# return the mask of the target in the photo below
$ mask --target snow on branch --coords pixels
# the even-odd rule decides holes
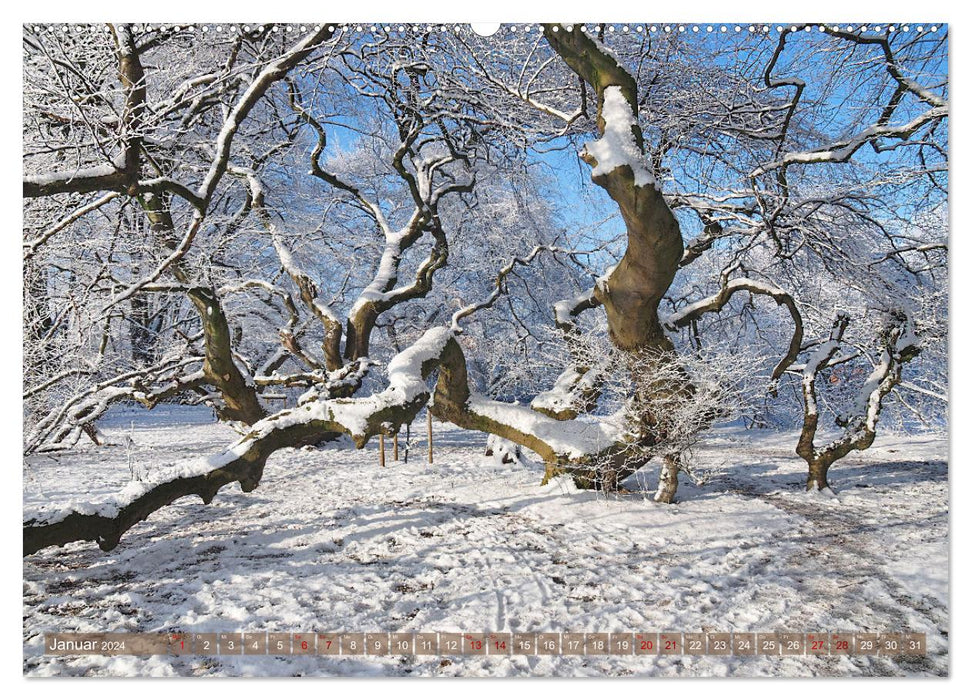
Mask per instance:
[[[894,126],[878,124],[872,125],[850,137],[811,151],[793,152],[785,154],[782,158],[758,167],[751,172],[751,177],[758,177],[768,172],[795,164],[846,163],[862,146],[881,138],[908,138],[925,125],[947,118],[949,109],[945,106],[931,108],[908,123]]]
[[[150,408],[165,399],[200,386],[206,381],[202,371],[184,372],[190,365],[203,363],[203,357],[189,356],[167,357],[152,367],[129,371],[103,380],[85,388],[63,401],[35,423],[29,431],[25,430],[24,453],[55,451],[74,446],[85,429],[104,414],[112,403],[124,400],[134,400]],[[75,373],[72,371],[54,379],[62,379]]]
[[[551,389],[538,393],[530,404],[530,408],[557,420],[567,420],[575,418],[581,413],[590,411],[595,407],[600,394],[601,372],[599,368],[579,367],[568,367],[559,375]]]
[[[802,382],[804,401],[804,408],[806,416],[818,416],[818,410],[815,384],[818,373],[829,365],[839,348],[842,337],[849,322],[849,317],[845,314],[839,314],[834,322],[829,338],[824,342],[820,344],[807,360],[802,371]]]
[[[446,345],[433,398],[429,408],[434,416],[464,428],[488,433],[513,442],[538,454],[547,466],[547,475],[554,468],[570,465],[582,468],[623,449],[623,429],[607,420],[570,420],[560,421],[539,413],[524,405],[504,403],[471,392],[468,383],[466,362],[460,346],[456,341]]]
[[[400,231],[386,233],[385,247],[377,270],[371,282],[359,295],[349,312],[347,326],[346,356],[355,359],[366,356],[369,351],[370,335],[380,314],[400,303],[426,296],[433,286],[434,274],[447,264],[449,253],[448,241],[437,214],[427,215],[416,208],[414,216]],[[433,243],[426,257],[418,266],[411,284],[397,287],[399,269],[405,251],[415,244],[427,229],[431,234]]]
[[[777,286],[749,278],[737,278],[730,281],[723,280],[722,288],[715,294],[688,305],[668,317],[664,322],[664,326],[672,331],[685,327],[705,313],[721,311],[736,292],[741,291],[768,296],[774,299],[779,306],[785,306],[793,320],[794,326],[793,335],[787,352],[774,369],[771,376],[773,381],[779,379],[785,371],[797,358],[801,348],[803,336],[803,323],[801,315],[792,296]]]
[[[252,208],[270,235],[271,241],[283,269],[291,279],[299,291],[301,300],[324,327],[325,333],[323,348],[327,370],[335,371],[341,367],[340,344],[342,324],[336,313],[329,306],[320,300],[318,286],[311,276],[300,267],[287,243],[285,234],[273,221],[269,212],[265,207],[265,190],[261,179],[254,170],[230,164],[227,170],[232,174],[244,177],[248,183]]]
[[[921,85],[914,80],[905,76],[893,52],[888,39],[884,36],[869,36],[842,30],[837,27],[820,26],[829,35],[861,45],[878,45],[883,52],[884,66],[893,79],[898,83],[899,89],[912,93],[919,99],[929,105],[939,107],[947,105],[946,99]]]
[[[206,174],[194,193],[179,184],[167,179],[158,180],[158,186],[178,194],[189,201],[195,209],[193,216],[179,242],[171,247],[169,254],[158,263],[152,271],[113,297],[102,309],[103,314],[133,296],[147,285],[156,281],[170,268],[184,258],[191,248],[204,222],[217,187],[229,167],[233,140],[249,114],[271,87],[304,59],[311,54],[316,47],[333,36],[333,32],[325,22],[287,51],[275,59],[268,62],[256,75],[227,113],[214,144],[214,155]]]
[[[680,227],[653,178],[645,160],[644,136],[638,121],[637,81],[605,46],[583,31],[580,25],[547,25],[542,30],[549,45],[581,79],[593,87],[597,95],[599,139],[584,149],[585,159],[594,169],[592,180],[617,203],[627,230],[627,249],[620,261],[597,287],[595,294],[605,308],[610,336],[618,347],[629,349],[660,346],[666,343],[657,315],[657,305],[672,283],[684,250]]]
[[[596,287],[591,287],[573,298],[558,301],[554,305],[554,318],[556,326],[561,330],[568,333],[574,330],[576,326],[576,318],[585,311],[600,306],[600,301],[595,297]],[[608,271],[603,277],[610,276]]]
[[[233,140],[240,127],[252,109],[272,85],[284,77],[290,70],[304,59],[319,45],[333,36],[333,29],[323,23],[284,54],[271,61],[257,74],[227,114],[215,143],[215,156],[205,177],[197,189],[196,195],[199,199],[208,204],[222,176],[227,170]]]
[[[38,249],[52,237],[89,213],[97,210],[120,196],[119,192],[110,192],[78,208],[34,238],[28,240],[23,243],[23,260],[28,260],[36,254]]]
[[[391,229],[380,207],[365,196],[360,189],[344,181],[334,174],[324,169],[320,163],[320,159],[326,144],[326,133],[320,122],[308,111],[302,106],[297,86],[292,80],[288,80],[288,96],[291,107],[304,122],[311,127],[317,137],[317,141],[310,155],[310,169],[309,174],[322,180],[332,186],[349,193],[371,216],[385,235],[390,233]]]
[[[557,252],[557,248],[544,245],[537,245],[524,257],[515,256],[499,270],[496,276],[493,289],[489,296],[484,300],[467,305],[454,313],[451,320],[451,331],[456,334],[462,334],[460,321],[483,309],[491,308],[501,295],[506,278],[511,274],[516,265],[529,265],[540,252]]]
[[[633,131],[637,118],[619,86],[611,86],[605,87],[600,115],[603,121],[602,133],[599,139],[585,145],[582,157],[593,166],[591,177],[607,176],[617,168],[628,166],[633,173],[635,186],[642,187],[655,184],[655,180]]]
[[[919,351],[919,340],[915,332],[912,317],[902,313],[895,313],[888,328],[884,331],[881,341],[882,346],[880,359],[863,385],[857,395],[852,414],[840,417],[839,423],[851,431],[874,433],[879,416],[882,400],[893,387],[900,382],[902,365],[915,357]]]
[[[412,422],[425,404],[436,417],[465,427],[498,435],[537,452],[549,464],[581,462],[618,450],[622,435],[609,423],[553,420],[524,406],[503,403],[469,392],[464,354],[448,327],[435,327],[395,357],[387,366],[388,386],[382,392],[362,398],[316,400],[277,413],[252,425],[248,434],[223,452],[210,458],[194,460],[156,475],[151,481],[131,483],[119,493],[96,501],[48,505],[25,514],[23,535],[25,556],[46,547],[82,540],[95,541],[105,551],[115,548],[125,532],[154,512],[184,496],[197,495],[208,505],[223,486],[237,481],[245,493],[258,487],[267,458],[278,449],[317,443],[344,432],[361,448],[376,434],[397,432],[401,425]],[[432,404],[428,380],[437,369],[438,377]]]
[[[198,494],[207,505],[223,486],[237,481],[247,493],[258,486],[267,457],[278,449],[319,442],[336,433],[350,434],[360,448],[373,435],[391,430],[412,420],[428,399],[430,393],[425,381],[437,365],[451,334],[446,328],[434,328],[425,333],[417,342],[395,357],[388,365],[388,387],[378,394],[358,399],[334,399],[314,402],[278,413],[255,423],[243,438],[220,454],[207,459],[193,460],[158,475],[152,481],[132,483],[118,494],[91,503],[50,504],[35,512],[25,513],[24,532],[24,553],[29,554],[45,547],[80,540],[94,540],[106,551],[116,546],[124,532],[157,510],[184,496]]]
[[[816,381],[818,374],[830,365],[840,346],[849,318],[843,314],[838,316],[828,339],[815,350],[805,364],[802,385],[804,408],[803,425],[796,451],[809,465],[808,489],[828,490],[827,471],[833,463],[855,450],[865,450],[873,443],[884,398],[901,382],[903,365],[916,357],[920,350],[920,341],[915,331],[913,319],[905,311],[895,310],[890,313],[889,323],[880,335],[880,358],[857,393],[849,414],[837,416],[836,423],[844,429],[841,435],[822,447],[816,447],[815,440],[819,422]]]
[[[521,444],[525,443],[549,462],[564,462],[580,460],[608,451],[622,439],[621,431],[609,423],[597,421],[591,422],[571,420],[560,421],[541,414],[526,406],[495,401],[481,395],[474,394],[469,397],[466,410],[472,418],[504,427],[508,431],[522,433],[522,439],[506,438]],[[496,432],[502,437],[508,437],[501,432]],[[538,449],[534,446],[541,444]]]
[[[595,408],[600,397],[603,372],[597,365],[599,358],[590,357],[584,344],[580,340],[580,335],[576,322],[577,317],[585,311],[599,306],[601,302],[596,296],[597,288],[593,287],[570,299],[560,300],[554,304],[554,317],[556,326],[563,334],[573,359],[573,364],[560,374],[551,389],[539,393],[529,405],[532,409],[558,420],[572,420],[582,413],[590,412]],[[609,276],[609,270],[603,277]]]
[[[531,403],[530,408],[558,421],[575,419],[579,413],[592,410],[599,396],[599,373],[579,363],[577,367],[567,368],[556,381],[553,388],[537,395]],[[467,305],[453,314],[451,325],[452,332],[458,336],[462,331],[460,321],[483,309],[492,307],[503,292],[506,279],[518,265],[529,265],[540,252],[568,252],[554,246],[537,245],[524,257],[513,257],[497,274],[492,292],[486,299]],[[568,342],[573,341],[572,335],[575,331],[575,317],[585,310],[599,305],[592,288],[572,299],[562,300],[553,305],[556,325],[566,334]]]
[[[85,193],[109,190],[121,191],[131,182],[131,178],[123,169],[123,159],[117,158],[112,162],[64,171],[24,176],[23,181],[23,197],[28,198],[44,197],[62,193]]]

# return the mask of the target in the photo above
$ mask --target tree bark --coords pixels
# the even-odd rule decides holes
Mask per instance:
[[[596,299],[605,307],[611,339],[618,348],[625,350],[648,348],[672,349],[672,345],[665,335],[658,318],[658,305],[672,283],[683,253],[683,244],[679,225],[655,183],[638,183],[631,165],[621,165],[608,172],[592,175],[593,182],[603,188],[618,205],[627,230],[628,248],[619,264],[595,290]],[[644,155],[643,135],[637,122],[638,106],[636,80],[576,24],[568,31],[563,25],[545,25],[544,35],[551,46],[577,74],[595,89],[598,101],[597,128],[602,138],[608,126],[603,113],[605,91],[611,87],[619,88],[632,113],[631,137],[637,149]],[[594,169],[599,164],[586,150],[582,156]]]
[[[207,380],[221,392],[225,406],[216,410],[221,420],[239,421],[251,426],[267,414],[259,402],[255,386],[243,376],[233,358],[232,337],[225,315],[213,290],[199,287],[189,290],[188,295],[197,309],[202,321],[205,340],[206,353],[203,371]]]
[[[808,464],[807,491],[820,491],[830,488],[827,477],[829,468],[831,463],[823,459],[813,459]]]
[[[691,387],[686,376],[683,385],[675,386],[669,380],[659,384],[651,378],[650,366],[655,363],[676,363],[673,345],[666,336],[659,319],[658,305],[674,280],[684,249],[679,225],[650,172],[651,165],[646,157],[643,134],[638,122],[637,81],[597,41],[583,32],[580,26],[544,25],[544,35],[551,47],[577,75],[592,86],[597,96],[597,124],[599,136],[626,140],[640,160],[621,162],[608,171],[596,160],[596,144],[585,146],[581,156],[593,169],[590,178],[616,202],[626,227],[627,248],[620,262],[594,288],[594,297],[605,309],[610,339],[617,348],[630,353],[636,400],[642,405],[642,440],[647,446],[664,438],[664,416],[651,414],[649,398],[660,393],[680,392],[690,401]],[[604,112],[609,90],[618,90],[629,111],[629,120],[618,121],[618,115]],[[674,471],[670,499],[677,483]],[[589,480],[582,476],[577,486]]]

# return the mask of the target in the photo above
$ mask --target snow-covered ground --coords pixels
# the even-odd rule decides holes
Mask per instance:
[[[655,471],[630,479],[630,492],[610,497],[576,490],[565,480],[541,487],[541,465],[502,465],[483,455],[485,436],[437,424],[435,465],[426,465],[420,442],[409,463],[378,464],[376,443],[364,448],[282,450],[270,458],[261,487],[249,494],[229,486],[208,506],[185,498],[132,529],[113,552],[103,553],[92,542],[45,550],[24,560],[24,671],[25,675],[198,676],[388,675],[455,676],[779,676],[946,675],[948,671],[948,500],[947,443],[942,437],[881,436],[873,448],[840,461],[830,475],[839,500],[803,492],[805,465],[793,454],[794,434],[715,431],[696,452],[696,464],[710,475],[702,488],[683,480],[677,505],[656,505],[648,499]],[[43,632],[104,631],[214,632],[455,631],[868,631],[926,631],[928,657],[901,661],[882,657],[398,657],[44,657]],[[213,422],[207,409],[160,408],[150,414],[114,411],[102,429],[115,445],[30,457],[24,468],[25,508],[121,490],[130,481],[129,460],[144,475],[223,448],[235,438],[231,430]]]

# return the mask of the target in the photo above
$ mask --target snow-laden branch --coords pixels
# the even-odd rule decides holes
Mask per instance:
[[[254,170],[230,164],[228,168],[229,172],[245,178],[249,188],[252,209],[270,235],[271,241],[283,269],[291,279],[299,291],[301,300],[324,327],[323,351],[327,370],[335,371],[341,367],[340,344],[342,329],[342,324],[337,315],[329,306],[320,300],[318,286],[311,276],[299,266],[286,240],[286,234],[276,225],[265,205],[265,190],[261,179]]]
[[[558,420],[569,420],[593,408],[599,395],[597,372],[592,372],[586,367],[567,368],[556,381],[553,388],[536,396],[530,405],[531,409]],[[505,281],[517,265],[527,266],[542,252],[572,252],[555,246],[537,245],[524,257],[515,256],[498,271],[491,293],[484,299],[461,308],[452,315],[451,331],[457,335],[462,333],[461,321],[479,311],[493,306],[505,289]],[[562,300],[554,304],[554,316],[556,325],[567,335],[568,342],[572,340],[571,336],[575,329],[575,319],[581,312],[599,305],[592,288],[572,299]]]
[[[933,391],[925,387],[919,386],[909,382],[899,381],[899,387],[905,389],[919,393],[930,397],[945,404],[949,404],[949,399],[948,395],[940,392]]]
[[[839,348],[842,337],[849,322],[849,317],[844,314],[839,314],[833,325],[828,339],[820,344],[807,359],[802,371],[802,385],[804,404],[804,411],[806,416],[818,416],[817,399],[815,385],[818,373],[829,365]]]
[[[324,149],[326,145],[326,133],[320,122],[307,110],[301,105],[296,84],[292,81],[288,81],[288,94],[290,105],[301,119],[312,128],[315,133],[317,140],[310,155],[310,169],[309,174],[322,180],[331,186],[349,193],[358,203],[374,220],[382,232],[387,235],[391,230],[386,218],[380,207],[365,196],[358,187],[344,181],[335,174],[324,169],[320,161]]]
[[[205,347],[205,359],[203,370],[206,381],[218,390],[224,403],[216,409],[220,418],[231,421],[239,421],[249,426],[265,416],[266,412],[260,403],[249,369],[242,363],[238,361],[234,351],[231,331],[219,298],[214,289],[195,287],[188,291],[189,298],[197,309],[203,327]]]
[[[857,393],[853,405],[848,414],[837,417],[837,423],[843,430],[841,435],[824,446],[816,447],[815,441],[820,415],[817,403],[817,389],[816,382],[818,374],[830,365],[840,346],[849,318],[842,314],[838,316],[828,339],[817,347],[807,361],[803,370],[802,388],[804,405],[803,425],[796,451],[809,465],[808,490],[828,490],[827,472],[833,463],[855,450],[865,450],[873,443],[884,398],[901,382],[902,367],[919,354],[920,342],[915,330],[913,319],[904,311],[892,311],[887,328],[880,335],[881,352],[879,360]]]
[[[588,413],[595,408],[602,391],[602,372],[582,350],[576,319],[585,311],[599,306],[601,302],[596,297],[596,287],[592,287],[572,298],[558,301],[554,305],[554,320],[557,327],[562,333],[573,358],[573,365],[567,368],[559,375],[551,388],[540,393],[529,403],[532,409],[560,421],[573,419],[582,413]],[[609,276],[609,270],[603,277]]]
[[[429,228],[435,239],[431,252],[419,266],[412,284],[402,287],[396,287],[400,264],[406,250],[414,244],[422,231],[417,222],[417,215],[406,227],[385,236],[385,246],[376,272],[371,281],[358,297],[350,312],[351,317],[356,315],[369,304],[383,308],[389,308],[397,303],[423,295],[430,289],[431,275],[446,263],[448,253],[447,240],[437,224],[430,223]]]
[[[138,177],[139,151],[141,147],[146,95],[146,80],[139,53],[136,47],[132,28],[129,24],[109,25],[115,41],[118,64],[117,75],[125,91],[125,102],[117,136],[122,149],[107,162],[88,166],[79,166],[72,170],[25,176],[23,182],[23,196],[28,199],[66,193],[85,193],[108,190],[123,191],[133,188]]]
[[[599,367],[576,366],[565,369],[557,378],[552,388],[536,395],[529,405],[531,409],[559,421],[572,419],[595,408],[601,393],[602,374]]]
[[[451,321],[451,331],[456,334],[462,334],[461,321],[466,318],[481,310],[492,307],[502,294],[506,279],[518,265],[524,266],[530,264],[540,252],[558,252],[559,248],[543,245],[536,245],[525,257],[515,256],[498,271],[492,290],[488,297],[483,300],[464,306],[453,314]]]
[[[923,102],[931,106],[940,107],[945,106],[947,102],[944,97],[929,90],[911,78],[904,75],[887,38],[879,35],[869,36],[822,25],[822,29],[829,35],[854,43],[862,45],[874,45],[879,46],[883,53],[884,60],[883,64],[887,71],[898,84],[901,90],[910,92]]]
[[[597,307],[600,303],[595,294],[596,288],[592,287],[572,298],[558,301],[554,304],[554,320],[557,327],[565,333],[569,333],[576,329],[576,318],[585,311]]]
[[[467,68],[487,83],[497,88],[503,92],[556,119],[563,122],[563,133],[567,130],[571,124],[584,114],[582,107],[568,113],[536,98],[532,88],[533,83],[537,81],[544,71],[554,63],[552,58],[545,61],[533,72],[530,78],[526,81],[526,72],[538,44],[534,44],[522,66],[516,85],[512,86],[493,74],[485,64],[480,60],[476,52],[459,35],[455,38],[467,48],[472,62]]]
[[[371,367],[377,364],[367,358],[348,363],[334,372],[319,369],[309,372],[286,374],[273,373],[269,375],[256,375],[253,381],[259,386],[309,387],[309,390],[299,397],[297,404],[301,405],[324,398],[345,398],[353,396],[361,386]]]
[[[34,256],[39,248],[43,245],[52,237],[64,229],[88,214],[99,209],[120,196],[119,192],[110,192],[78,208],[66,216],[37,236],[23,243],[23,257],[25,261]]]
[[[338,370],[342,364],[340,356],[340,342],[342,330],[342,323],[330,306],[321,301],[316,283],[297,263],[285,240],[283,233],[271,222],[267,222],[273,245],[284,270],[298,288],[301,299],[325,328],[324,351],[325,361],[329,370]]]
[[[198,198],[208,204],[222,176],[228,167],[232,142],[238,130],[250,112],[272,85],[281,79],[295,66],[306,57],[319,45],[333,36],[333,29],[326,23],[322,23],[288,51],[269,63],[259,72],[227,114],[215,143],[215,156],[206,175],[195,192]]]
[[[125,160],[119,155],[112,162],[43,174],[28,175],[23,178],[23,198],[42,197],[65,193],[75,193],[79,194],[109,190],[120,192],[125,190],[133,180],[123,169]]]
[[[755,178],[774,170],[797,164],[846,163],[862,146],[881,138],[908,138],[925,125],[948,117],[948,109],[945,105],[927,110],[906,124],[896,125],[873,124],[849,138],[840,140],[823,147],[809,151],[787,153],[782,158],[763,165],[753,170],[750,177]]]
[[[55,451],[74,446],[85,429],[104,414],[112,403],[123,400],[134,400],[149,408],[168,398],[200,386],[204,383],[205,379],[201,371],[184,372],[190,365],[203,363],[203,358],[191,356],[185,357],[169,357],[151,367],[130,371],[105,379],[83,389],[61,403],[40,419],[25,433],[24,453]],[[75,373],[64,373],[62,379]]]
[[[247,493],[258,486],[267,457],[278,449],[319,442],[338,433],[349,434],[360,447],[372,436],[411,422],[428,399],[431,392],[424,381],[438,365],[445,345],[452,337],[446,328],[436,328],[427,332],[417,342],[394,358],[388,365],[388,387],[378,394],[358,399],[333,399],[313,402],[272,415],[254,424],[245,436],[222,453],[207,459],[197,459],[158,474],[150,481],[132,483],[121,492],[95,502],[45,506],[39,510],[25,514],[24,533],[24,554],[30,554],[44,547],[80,540],[96,541],[103,550],[113,549],[127,530],[157,510],[184,496],[199,495],[208,504],[223,486],[237,481]]]
[[[156,281],[174,264],[182,260],[191,248],[205,220],[211,200],[222,177],[229,167],[232,144],[235,136],[248,115],[268,90],[319,45],[331,38],[333,32],[325,22],[293,47],[261,69],[240,97],[229,110],[217,137],[214,148],[215,154],[207,172],[194,194],[182,193],[194,206],[193,216],[179,242],[173,245],[169,254],[159,262],[151,272],[116,295],[104,306],[103,313],[130,298],[147,285]],[[165,180],[159,184],[172,187],[173,181]]]
[[[785,306],[791,316],[794,325],[793,334],[786,355],[782,358],[773,371],[771,377],[773,381],[779,379],[786,370],[797,358],[802,344],[803,334],[803,324],[800,312],[792,296],[782,289],[772,284],[748,278],[738,278],[723,282],[722,288],[715,294],[686,306],[664,320],[664,326],[672,331],[685,327],[705,313],[721,311],[737,291],[746,291],[753,294],[770,296],[780,306]]]
[[[237,481],[246,493],[258,487],[267,458],[278,449],[317,443],[341,433],[349,435],[359,448],[378,433],[394,433],[413,420],[426,404],[435,416],[464,427],[498,435],[537,452],[550,465],[583,464],[618,449],[622,438],[614,425],[589,421],[557,421],[523,406],[498,402],[469,392],[464,354],[449,328],[439,327],[427,331],[418,341],[392,359],[387,368],[388,384],[385,390],[368,397],[340,399],[310,400],[295,408],[281,411],[254,424],[244,437],[217,456],[192,461],[155,475],[150,481],[132,483],[115,495],[90,502],[47,505],[24,514],[24,552],[26,556],[43,548],[81,540],[95,541],[104,550],[114,549],[125,532],[152,513],[184,496],[196,495],[209,504],[223,486]],[[432,404],[428,381],[437,369],[438,375]]]

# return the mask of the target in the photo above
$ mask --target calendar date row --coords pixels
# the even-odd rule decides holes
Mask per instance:
[[[840,632],[836,633],[750,632],[717,633],[663,632],[575,633],[571,632],[493,633],[430,632],[310,633],[240,632],[234,633],[70,633],[45,635],[45,655],[308,655],[373,656],[404,655],[409,656],[542,655],[710,655],[719,656],[792,655],[847,655],[926,656],[926,634],[909,632],[879,633]]]

